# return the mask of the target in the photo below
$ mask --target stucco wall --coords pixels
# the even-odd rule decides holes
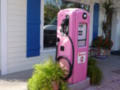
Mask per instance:
[[[27,36],[26,23],[27,23],[26,21],[27,17],[26,19],[27,13],[27,0],[8,0],[8,47],[7,45],[8,49],[8,64],[7,62],[8,66],[8,73],[11,73],[24,70],[29,69],[31,69],[32,68],[34,64],[38,63],[43,62],[45,58],[48,58],[48,56],[53,56],[54,58],[55,53],[54,51],[48,52],[41,52],[41,55],[37,57],[27,58],[26,57],[26,34]],[[41,29],[42,31],[42,28]]]

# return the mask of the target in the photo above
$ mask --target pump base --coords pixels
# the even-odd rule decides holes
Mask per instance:
[[[79,83],[71,85],[68,85],[68,87],[69,89],[67,90],[83,90],[89,87],[90,85],[90,78],[87,78],[87,79]]]

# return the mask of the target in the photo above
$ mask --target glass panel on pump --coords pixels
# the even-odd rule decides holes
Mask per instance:
[[[80,22],[78,29],[78,47],[82,47],[86,46],[86,42],[87,38],[86,40],[87,36],[87,25],[85,24],[81,24]]]

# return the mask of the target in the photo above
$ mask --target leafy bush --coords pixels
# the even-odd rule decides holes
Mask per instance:
[[[95,59],[91,57],[89,57],[88,60],[88,65],[96,65],[96,59]]]
[[[110,50],[112,48],[113,44],[113,42],[107,38],[105,39],[101,36],[99,37],[98,37],[92,42],[92,46],[99,49],[100,48],[106,49]]]
[[[49,60],[43,64],[38,64],[34,66],[34,69],[36,70],[34,70],[32,78],[31,77],[28,81],[28,90],[53,90],[53,87],[52,82],[56,82],[60,88],[60,90],[65,90],[67,89],[66,85],[67,87],[67,83],[61,80],[61,77],[65,76],[64,75],[64,71],[60,68],[58,64],[52,61],[52,58],[49,58]]]
[[[88,75],[90,78],[90,83],[94,85],[100,84],[100,83],[102,79],[102,73],[100,69],[96,66],[92,65],[91,65],[89,66],[88,67]]]
[[[102,72],[96,65],[96,59],[92,58],[89,58],[88,63],[88,73],[87,74],[90,78],[90,82],[92,85],[96,85],[100,84],[100,83],[102,79]]]

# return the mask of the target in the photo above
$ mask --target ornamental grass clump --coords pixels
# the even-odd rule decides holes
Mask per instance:
[[[32,78],[31,77],[28,81],[28,90],[60,90],[58,89],[63,90],[67,90],[67,83],[60,78],[64,76],[64,72],[57,63],[52,60],[52,58],[49,58],[49,60],[43,64],[38,64],[34,66],[34,69],[36,70],[34,70]]]
[[[88,60],[88,73],[87,73],[90,78],[90,83],[93,85],[99,85],[102,79],[102,71],[97,67],[96,63],[96,59],[90,57]]]

